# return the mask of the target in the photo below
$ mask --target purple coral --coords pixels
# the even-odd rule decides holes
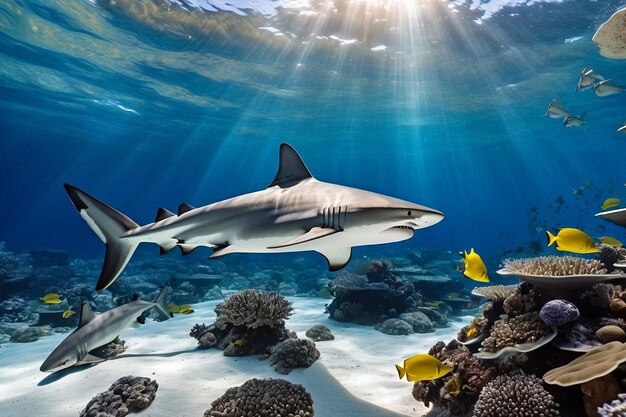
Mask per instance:
[[[548,302],[540,309],[540,317],[543,322],[550,326],[560,326],[575,321],[580,317],[580,313],[577,307],[572,303],[568,301],[560,299],[556,299]]]
[[[597,412],[600,417],[626,417],[626,393],[619,394],[617,399],[612,401],[611,403],[605,404],[601,407],[598,407]]]

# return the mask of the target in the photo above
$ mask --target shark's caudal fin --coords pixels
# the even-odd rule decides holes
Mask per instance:
[[[129,261],[139,242],[121,237],[128,231],[137,228],[139,225],[118,211],[86,193],[69,184],[64,184],[65,189],[76,209],[90,227],[106,245],[106,251],[103,265],[96,289],[101,290],[106,288],[114,282]]]
[[[312,178],[312,175],[308,169],[300,156],[294,148],[288,144],[283,143],[280,145],[279,158],[279,166],[278,171],[274,180],[268,187],[278,186],[281,188],[287,188],[297,184],[306,179]]]

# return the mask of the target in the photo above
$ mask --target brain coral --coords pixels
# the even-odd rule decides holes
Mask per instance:
[[[142,410],[149,406],[155,397],[158,385],[155,381],[145,377],[124,376],[112,384],[108,391],[99,394],[92,398],[85,408],[80,414],[81,417],[121,417],[126,416],[130,412]]]
[[[260,326],[264,326],[275,327],[284,325],[284,320],[289,318],[293,311],[292,303],[288,301],[277,293],[273,292],[267,292],[248,289],[230,296],[222,303],[217,305],[215,310],[218,316],[216,324],[219,326],[226,324],[231,324],[237,326],[245,325],[250,328],[256,328]]]
[[[481,392],[475,405],[473,417],[501,417],[506,416],[529,417],[546,417],[559,415],[558,409],[559,405],[554,400],[553,396],[545,390],[540,379],[534,376],[514,375],[500,375],[486,385]]]
[[[540,317],[543,321],[545,323],[550,326],[560,326],[575,321],[580,317],[580,313],[577,307],[572,303],[566,300],[556,299],[548,302],[540,309]]]
[[[290,338],[279,343],[272,348],[269,360],[274,367],[276,371],[282,374],[289,374],[294,368],[305,368],[310,366],[320,357],[320,353],[317,349],[314,342],[308,339],[304,339]]]
[[[281,379],[250,379],[241,386],[228,389],[224,395],[211,403],[211,408],[205,412],[204,417],[237,417],[260,416],[289,417],[295,416],[304,417],[310,417],[314,416],[313,401],[310,395],[301,385],[297,385]]]

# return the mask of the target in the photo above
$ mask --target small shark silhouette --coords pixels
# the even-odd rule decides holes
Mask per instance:
[[[199,246],[213,247],[212,259],[233,253],[268,253],[316,251],[326,257],[331,271],[342,269],[350,260],[352,247],[357,246],[394,242],[412,238],[414,229],[431,226],[442,220],[444,215],[439,211],[413,203],[367,191],[319,181],[313,177],[298,154],[290,145],[283,143],[280,147],[280,163],[275,179],[266,189],[196,208],[182,203],[175,214],[163,208],[159,209],[154,223],[141,226],[111,207],[69,184],[65,184],[66,191],[81,216],[106,245],[105,259],[96,289],[105,289],[119,276],[140,243],[149,242],[159,244],[162,255],[179,246],[184,256]]]
[[[166,286],[154,302],[145,301],[137,299],[97,315],[91,309],[88,303],[82,302],[81,313],[78,327],[56,347],[39,368],[43,372],[55,372],[77,365],[98,363],[107,360],[91,354],[89,352],[112,341],[125,329],[137,323],[143,323],[143,313],[153,308],[157,309],[162,320],[170,319],[170,315],[165,304],[165,299],[171,290]]]

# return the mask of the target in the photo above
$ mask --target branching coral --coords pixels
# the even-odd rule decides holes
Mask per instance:
[[[131,412],[142,410],[149,406],[155,397],[158,386],[157,382],[146,377],[140,377],[126,376],[119,379],[106,391],[95,396],[87,405],[80,415],[82,417],[121,417],[125,416]]]
[[[281,379],[250,379],[241,386],[228,389],[225,394],[211,403],[211,408],[205,412],[204,417],[234,417],[265,416],[286,417],[290,416],[309,417],[314,416],[313,401],[310,395],[301,385],[297,385]]]
[[[483,349],[489,352],[496,352],[506,347],[513,346],[519,344],[536,342],[544,336],[548,335],[551,331],[550,327],[545,324],[540,318],[538,312],[531,312],[516,317],[497,320],[494,324],[489,337],[482,342]]]
[[[547,256],[521,259],[508,259],[503,262],[503,271],[514,274],[553,276],[586,275],[591,274],[604,274],[607,272],[603,264],[599,261],[570,256]]]
[[[217,325],[230,324],[237,326],[244,325],[250,328],[256,328],[260,326],[264,326],[275,327],[284,325],[284,320],[289,318],[293,311],[292,303],[285,299],[277,293],[273,292],[266,292],[254,290],[244,290],[244,291],[231,295],[222,303],[218,305],[215,310],[218,315]]]
[[[553,396],[544,388],[540,379],[533,376],[515,375],[502,375],[497,377],[483,388],[475,405],[473,416],[478,417],[498,417],[507,416],[530,417],[546,417],[559,415],[558,409],[559,405],[554,400]]]
[[[308,339],[302,339],[292,338],[283,341],[274,346],[271,350],[271,354],[269,360],[276,371],[282,374],[289,374],[294,368],[306,368],[312,365],[320,357],[320,353],[317,349],[314,342]]]
[[[538,290],[531,288],[529,284],[523,281],[520,285],[518,285],[515,292],[504,299],[503,306],[505,312],[510,316],[520,315],[537,309],[539,304],[540,296]]]

